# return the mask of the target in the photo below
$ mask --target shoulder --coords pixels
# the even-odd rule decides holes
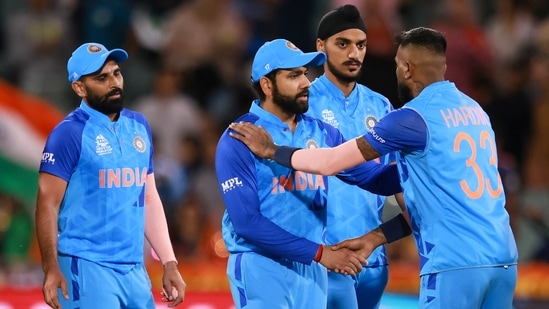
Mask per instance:
[[[240,149],[248,149],[245,144],[230,136],[229,133],[234,132],[231,128],[226,128],[222,134],[219,140],[217,147],[217,152],[223,152],[223,150],[228,148],[235,149],[233,148]],[[247,122],[255,124],[259,121],[259,116],[255,114],[251,113],[247,113],[238,118],[234,121],[235,123],[242,122]]]
[[[68,115],[60,122],[56,125],[52,131],[51,130],[50,136],[56,136],[56,135],[65,137],[69,136],[73,136],[76,134],[81,134],[89,118],[89,115],[80,109],[76,109]]]
[[[143,113],[125,108],[121,111],[121,117],[125,117],[139,122],[146,122],[146,118]]]
[[[302,115],[302,120],[305,124],[311,128],[316,128],[324,132],[329,136],[333,136],[334,134],[337,136],[341,135],[340,131],[336,128],[328,123],[324,122],[324,121],[306,114]]]

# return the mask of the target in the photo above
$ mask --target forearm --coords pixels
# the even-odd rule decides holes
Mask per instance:
[[[148,175],[145,199],[145,236],[160,259],[161,263],[164,265],[170,261],[176,261],[175,255],[173,249],[170,238],[166,219],[162,203],[157,192],[153,174]]]
[[[38,203],[36,208],[35,217],[35,230],[41,256],[43,270],[45,271],[53,267],[58,267],[57,241],[58,233],[57,223],[58,217],[58,213],[55,208]]]
[[[54,267],[58,267],[58,222],[60,207],[65,194],[67,182],[62,179],[47,173],[39,173],[37,200],[35,214],[35,230],[41,256],[43,270],[45,271]]]
[[[293,152],[280,155],[282,147],[278,148],[273,158],[279,163],[287,166],[284,162],[289,162],[293,169],[310,173],[324,175],[334,175],[345,169],[355,166],[365,161],[360,152],[355,141],[353,139],[334,148],[300,149]],[[287,156],[291,156],[290,160]]]

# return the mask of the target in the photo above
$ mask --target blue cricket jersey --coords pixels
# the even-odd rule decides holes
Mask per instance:
[[[323,237],[326,221],[326,203],[327,177],[293,170],[280,165],[272,160],[257,157],[241,142],[233,138],[225,131],[219,141],[216,153],[216,169],[219,186],[226,208],[222,224],[223,237],[228,250],[232,254],[244,252],[255,252],[271,258],[283,258],[306,264],[311,263],[320,243],[324,243]],[[262,109],[257,100],[252,103],[250,112],[236,120],[250,122],[263,127],[270,133],[275,143],[303,148],[332,147],[342,143],[346,140],[334,127],[305,115],[296,115],[297,125],[293,134],[290,127],[274,115]],[[387,175],[386,184],[378,183],[372,185],[390,194],[401,190],[391,186],[398,178],[397,166],[385,166],[370,161],[353,168],[338,175],[351,183],[372,183],[379,174]]]
[[[122,110],[118,120],[113,122],[105,115],[91,108],[83,100],[80,107],[68,115],[51,133],[47,140],[39,170],[59,177],[68,182],[65,195],[61,203],[58,224],[58,253],[82,258],[124,272],[132,268],[134,264],[143,262],[144,230],[144,204],[145,182],[148,174],[153,172],[151,132],[143,115],[126,109]]]
[[[347,140],[354,138],[367,132],[384,116],[394,109],[387,98],[363,85],[357,83],[348,97],[323,74],[313,82],[309,92],[309,99],[310,105],[307,114],[311,116],[322,120],[338,129]],[[378,227],[382,222],[383,207],[386,197],[374,194],[355,186],[351,186],[336,177],[328,177],[330,191],[327,197],[328,198],[326,240],[327,244],[334,244],[350,238],[358,237]],[[379,246],[368,258],[368,266],[387,265],[387,260],[384,246]],[[386,164],[389,156],[384,156],[381,160]]]
[[[398,165],[406,204],[410,215],[412,228],[421,261],[421,275],[448,270],[472,267],[509,265],[518,263],[518,255],[516,245],[509,221],[509,216],[505,209],[505,196],[498,170],[497,152],[494,135],[489,118],[480,105],[460,91],[450,82],[444,81],[429,85],[417,97],[384,118],[364,137],[379,153],[400,149]]]

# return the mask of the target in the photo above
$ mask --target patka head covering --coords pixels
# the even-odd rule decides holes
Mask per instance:
[[[319,23],[317,31],[317,38],[324,40],[335,34],[345,30],[355,28],[367,32],[365,24],[357,8],[353,5],[347,4],[330,11],[323,16]]]
[[[81,77],[95,72],[102,68],[108,57],[111,57],[118,63],[122,62],[128,59],[128,55],[126,51],[122,49],[115,49],[109,50],[101,44],[97,43],[84,43],[74,51],[67,64],[68,79],[71,83],[81,78]]]

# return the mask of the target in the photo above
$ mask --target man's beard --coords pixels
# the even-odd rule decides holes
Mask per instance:
[[[397,87],[398,97],[403,104],[404,104],[412,100],[413,98],[411,90],[408,86],[402,83],[398,83]]]
[[[124,99],[124,94],[123,90],[119,88],[115,88],[108,93],[104,96],[100,96],[96,95],[89,89],[87,89],[88,95],[86,99],[89,106],[98,111],[106,115],[115,114],[119,113],[122,109],[124,105],[123,103]],[[115,99],[109,99],[109,97],[116,94],[120,94],[120,97]]]
[[[290,96],[284,95],[280,93],[276,84],[274,84],[273,93],[273,102],[285,112],[289,114],[302,114],[307,112],[309,106],[308,101],[299,101],[298,98],[303,95],[308,95],[308,89],[302,91],[295,96]]]
[[[331,73],[336,77],[336,79],[343,83],[349,83],[356,82],[358,79],[360,75],[362,69],[362,65],[360,68],[356,74],[357,75],[350,75],[343,72],[337,69],[333,63],[329,61],[327,61],[328,68]],[[344,63],[344,65],[348,64],[357,63],[354,61],[349,61]]]

